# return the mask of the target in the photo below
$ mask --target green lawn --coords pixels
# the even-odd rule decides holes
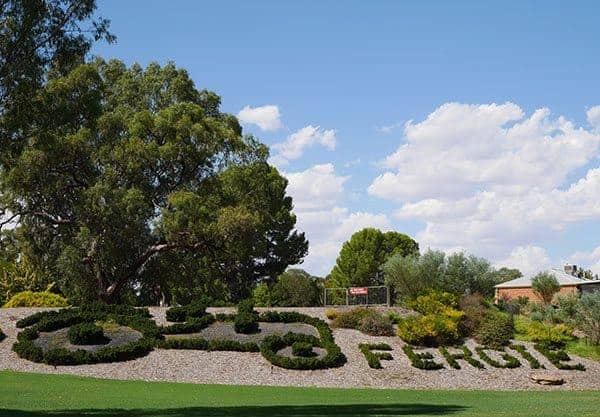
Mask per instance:
[[[541,416],[597,416],[600,408],[600,392],[512,392],[462,391],[429,391],[261,387],[159,383],[107,380],[58,375],[44,375],[1,371],[0,376],[0,417],[41,417],[45,416],[66,417],[82,416],[107,417],[125,416],[180,417],[200,416],[287,417],[298,416],[307,417],[346,416],[350,417],[397,416],[522,416],[526,417]]]

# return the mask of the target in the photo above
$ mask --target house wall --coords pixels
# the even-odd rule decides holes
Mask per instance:
[[[496,301],[503,299],[516,299],[519,297],[527,297],[531,301],[542,302],[541,298],[535,294],[531,287],[523,287],[521,288],[500,288],[496,289]],[[576,285],[569,285],[567,286],[561,286],[558,294],[564,295],[579,291]]]

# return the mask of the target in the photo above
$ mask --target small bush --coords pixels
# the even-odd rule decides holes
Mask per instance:
[[[527,327],[527,334],[531,341],[541,343],[548,343],[558,345],[564,344],[569,341],[574,340],[573,331],[569,326],[563,324],[555,325],[549,325],[536,321],[532,321]]]
[[[365,308],[356,308],[346,312],[337,313],[333,320],[332,325],[334,327],[355,329],[372,336],[391,336],[394,334],[393,325],[390,319],[378,313],[374,310]]]
[[[405,345],[402,349],[407,356],[411,362],[412,366],[413,366],[419,369],[428,370],[436,370],[444,368],[444,365],[433,361],[433,356],[430,352],[416,353],[411,346]]]
[[[457,320],[447,316],[435,314],[429,314],[420,316],[403,318],[398,324],[398,329],[397,333],[400,338],[407,343],[414,345],[427,346],[453,345],[458,343],[461,339]]]
[[[585,294],[581,297],[580,302],[577,308],[577,314],[576,314],[578,326],[583,330],[592,344],[596,345],[600,345],[600,291],[595,291],[597,292]]]
[[[465,313],[464,319],[461,322],[461,333],[466,336],[474,335],[486,317],[486,307],[484,304],[484,300],[482,296],[478,294],[464,295],[460,300],[459,305],[460,310]]]
[[[246,334],[258,333],[260,331],[259,328],[258,318],[253,314],[243,312],[237,314],[234,321],[234,327],[236,332]]]
[[[109,340],[105,336],[102,328],[94,323],[88,323],[82,323],[71,326],[68,331],[68,337],[70,342],[75,345],[91,345],[106,344]]]
[[[41,292],[24,291],[16,294],[3,306],[7,308],[22,307],[67,307],[68,303],[66,299],[60,295],[45,291]]]
[[[316,354],[313,350],[313,345],[310,343],[297,341],[292,344],[292,352],[294,356],[305,357],[312,357],[316,356]]]
[[[189,318],[186,322],[182,323],[175,323],[171,325],[161,328],[162,334],[182,334],[198,332],[207,327],[215,321],[214,315],[207,314],[199,318]]]
[[[480,325],[476,331],[474,337],[481,345],[497,348],[508,345],[514,334],[514,323],[512,317],[505,313],[490,311],[488,311]]]
[[[206,310],[208,303],[208,299],[203,297],[199,300],[193,302],[184,306],[177,306],[169,308],[166,312],[166,317],[167,321],[172,322],[184,322],[188,320],[196,318],[200,318],[206,315]]]
[[[0,329],[0,342],[4,340],[6,337],[6,336],[3,332],[1,328]]]
[[[332,320],[333,320],[337,317],[338,313],[337,311],[333,309],[330,309],[326,311],[326,315],[327,319]]]

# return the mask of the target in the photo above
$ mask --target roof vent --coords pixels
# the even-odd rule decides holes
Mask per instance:
[[[577,276],[577,266],[575,265],[565,265],[564,267],[564,271],[568,274],[573,276]]]

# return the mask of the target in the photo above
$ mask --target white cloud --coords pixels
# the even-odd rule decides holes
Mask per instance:
[[[586,269],[589,268],[595,273],[600,275],[600,245],[594,249],[588,252],[583,251],[575,252],[568,258],[567,263],[571,264],[575,264],[582,267]]]
[[[521,246],[514,248],[506,259],[496,262],[497,267],[517,268],[526,276],[535,274],[551,267],[555,266],[544,248],[529,245],[531,246]]]
[[[529,117],[515,104],[470,105],[449,103],[440,107],[420,123],[408,122],[404,130],[405,140],[396,151],[385,159],[384,166],[388,169],[371,183],[368,193],[400,203],[395,215],[401,220],[420,220],[425,226],[416,236],[421,246],[443,249],[460,247],[479,255],[497,259],[508,254],[518,245],[517,255],[544,238],[555,236],[571,224],[600,218],[600,168],[589,168],[589,164],[600,156],[600,132],[579,127],[562,117],[551,117],[549,109],[539,109]],[[566,180],[587,167],[585,176],[571,183]],[[590,124],[600,112],[600,108],[587,110]]]
[[[385,230],[391,229],[391,223],[387,215],[364,212],[353,212],[344,206],[344,184],[349,177],[337,175],[333,164],[314,165],[305,171],[282,174],[289,179],[288,193],[293,197],[298,229],[306,233],[307,238],[310,242],[309,253],[301,267],[312,273],[324,276],[329,273],[334,264],[343,243],[355,232],[365,227],[375,227]]]
[[[330,163],[326,164],[316,165],[304,171],[291,173],[282,173],[289,181],[288,190],[289,194],[293,196],[294,204],[296,210],[320,209],[333,207],[343,196],[343,186],[349,177],[341,176],[337,176],[334,171],[334,165]]]
[[[588,110],[586,114],[587,118],[587,120],[595,129],[599,130],[600,128],[600,106],[595,106],[588,109]]]
[[[403,123],[399,122],[397,122],[392,124],[376,127],[375,128],[376,131],[383,134],[388,134],[397,129],[403,126]]]
[[[337,140],[335,130],[331,129],[322,130],[320,126],[308,125],[290,135],[284,142],[273,145],[272,148],[279,152],[271,160],[281,166],[287,164],[287,161],[300,158],[303,154],[306,148],[319,144],[330,150],[335,150]]]
[[[275,131],[281,128],[282,124],[280,118],[280,114],[278,106],[274,105],[266,105],[264,106],[254,107],[246,106],[239,112],[237,116],[240,121],[245,124],[253,124],[258,126],[262,131]]]

